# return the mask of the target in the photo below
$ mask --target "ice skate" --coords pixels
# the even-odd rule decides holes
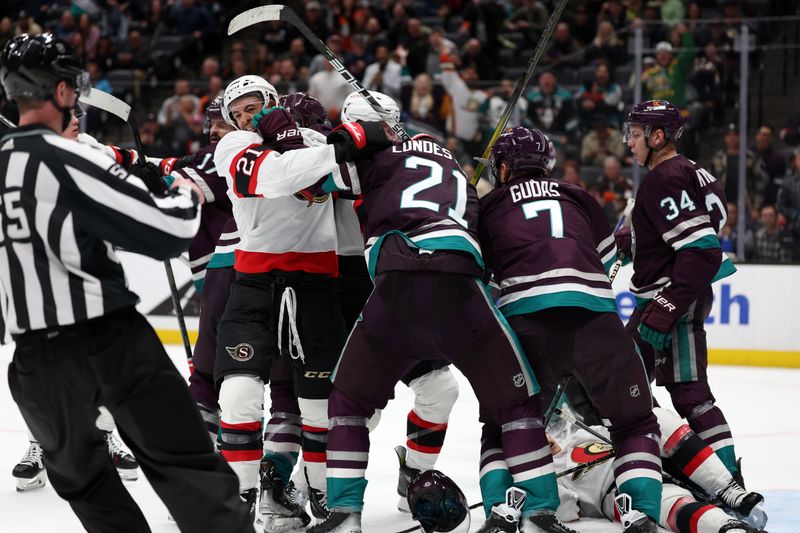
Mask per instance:
[[[18,464],[12,469],[12,475],[16,481],[16,490],[19,492],[45,487],[47,476],[42,460],[42,450],[38,442],[31,441],[25,454]]]
[[[558,519],[553,511],[541,511],[529,516],[525,517],[520,525],[520,532],[525,533],[576,533],[575,531],[567,527]]]
[[[138,462],[130,453],[123,449],[121,444],[114,436],[112,432],[106,432],[106,438],[109,454],[114,464],[121,479],[131,481],[138,479]]]
[[[342,512],[332,511],[326,520],[311,527],[306,530],[307,533],[362,533],[361,522],[361,512]]]
[[[504,503],[493,506],[490,515],[486,520],[484,524],[478,531],[478,533],[516,533],[521,515],[521,509],[525,500],[525,492],[515,487],[510,487],[506,492],[506,499]]]
[[[256,509],[256,505],[258,494],[257,489],[253,488],[240,493],[240,497],[245,505],[246,504],[249,510],[250,520],[251,522],[255,522]]]
[[[287,493],[285,484],[278,478],[273,461],[265,458],[260,461],[260,476],[261,480],[259,510],[264,526],[263,531],[267,533],[275,533],[304,527],[308,525],[311,519],[304,509]]]
[[[743,522],[736,520],[732,520],[720,528],[718,533],[769,533],[764,530],[753,527]]]
[[[323,491],[308,485],[308,495],[311,507],[311,511],[314,517],[318,520],[326,520],[330,514],[330,512],[327,506],[327,496]]]
[[[743,488],[733,479],[726,487],[717,494],[718,499],[738,518],[747,524],[755,528],[760,529],[766,525],[767,521],[767,516],[763,507],[764,498],[761,494],[753,492],[748,492]]]
[[[399,511],[407,513],[410,512],[407,500],[407,490],[414,477],[420,473],[420,470],[411,468],[406,465],[407,449],[403,446],[396,446],[395,449],[400,464],[398,477],[397,492],[399,496],[397,507]]]
[[[654,520],[645,514],[632,508],[632,500],[630,496],[626,494],[619,494],[615,499],[615,503],[620,515],[620,521],[622,525],[624,533],[658,533],[658,526]]]

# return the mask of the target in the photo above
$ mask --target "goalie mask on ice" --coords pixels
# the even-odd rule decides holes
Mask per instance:
[[[412,517],[421,524],[421,528],[425,533],[442,532],[465,533],[469,530],[470,522],[470,515],[465,496],[458,486],[447,476],[436,470],[430,470],[420,474],[413,479],[407,490],[407,500]]]
[[[544,133],[537,129],[530,129],[523,127],[514,127],[506,130],[493,145],[489,160],[492,177],[496,180],[499,173],[500,163],[506,163],[511,171],[537,171],[542,176],[549,175],[556,162],[554,146]]]
[[[240,129],[233,115],[233,106],[238,99],[244,96],[257,96],[261,101],[264,106],[271,106],[276,105],[279,99],[278,93],[274,86],[261,77],[254,75],[246,75],[236,79],[229,84],[225,90],[223,97],[222,110],[223,117],[225,121],[236,129]]]

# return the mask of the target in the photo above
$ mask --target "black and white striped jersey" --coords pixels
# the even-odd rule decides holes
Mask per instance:
[[[165,198],[151,196],[140,179],[129,174],[112,159],[94,147],[63,138],[42,125],[29,125],[7,132],[0,142],[0,292],[6,299],[2,308],[7,328],[11,335],[66,325],[101,316],[113,310],[137,304],[139,298],[128,289],[124,271],[114,251],[115,246],[158,259],[174,258],[187,248],[199,225],[199,208],[196,196],[186,187],[180,187]]]

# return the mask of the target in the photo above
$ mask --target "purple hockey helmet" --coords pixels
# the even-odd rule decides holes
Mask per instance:
[[[323,105],[314,97],[306,93],[300,92],[296,92],[281,97],[278,105],[286,108],[291,114],[300,127],[309,127],[328,123],[328,118],[327,113]]]
[[[210,131],[212,121],[217,120],[224,120],[222,109],[223,96],[218,96],[210,102],[206,108],[203,125],[203,133],[208,134]]]
[[[555,153],[553,145],[544,133],[537,129],[530,129],[519,126],[508,129],[500,136],[492,147],[489,159],[492,172],[494,176],[498,176],[499,164],[504,161],[512,171],[537,170],[544,176],[549,174],[555,160]]]
[[[424,533],[440,532],[465,533],[469,530],[470,522],[470,515],[466,499],[460,488],[448,477],[438,470],[430,470],[417,475],[412,481],[407,490],[407,499],[412,518],[418,521]]]
[[[634,105],[628,115],[628,119],[623,128],[624,142],[628,142],[630,126],[637,125],[643,128],[645,139],[658,129],[663,129],[667,141],[674,141],[680,138],[683,131],[684,122],[679,109],[671,103],[665,100],[649,100]]]

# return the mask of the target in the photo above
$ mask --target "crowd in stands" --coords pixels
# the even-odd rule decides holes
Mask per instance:
[[[729,127],[738,97],[738,36],[741,17],[766,14],[763,0],[570,0],[541,59],[539,68],[507,123],[540,128],[554,141],[559,157],[557,175],[587,188],[602,203],[612,226],[633,191],[631,160],[620,133],[629,106],[633,103],[633,34],[640,27],[644,35],[643,99],[665,98],[682,108],[687,125],[680,151],[699,162],[724,183],[730,204],[737,203],[739,132]],[[338,121],[338,109],[350,89],[322,55],[294,28],[281,22],[261,24],[233,38],[226,38],[226,24],[234,14],[260,3],[244,1],[236,4],[211,0],[151,0],[145,3],[120,0],[8,0],[0,24],[0,45],[18,33],[51,31],[83,51],[95,87],[132,102],[140,114],[140,133],[149,155],[183,155],[196,149],[203,140],[202,118],[205,107],[231,80],[245,74],[261,74],[281,92],[308,91],[325,105],[333,122]],[[537,43],[556,2],[552,0],[331,0],[285,0],[367,88],[384,92],[399,101],[408,130],[436,135],[452,149],[468,175],[474,171],[474,156],[480,156]],[[800,156],[787,150],[800,144],[800,110],[779,131],[767,124],[759,125],[746,156],[747,258],[774,262],[800,261]],[[107,116],[90,109],[84,128],[102,138],[114,126]],[[734,253],[737,237],[733,213],[724,229],[724,241]],[[724,137],[724,148],[717,153],[700,153],[699,146]],[[762,25],[750,26],[760,42],[769,38]],[[14,118],[14,110],[0,99],[1,112]]]

